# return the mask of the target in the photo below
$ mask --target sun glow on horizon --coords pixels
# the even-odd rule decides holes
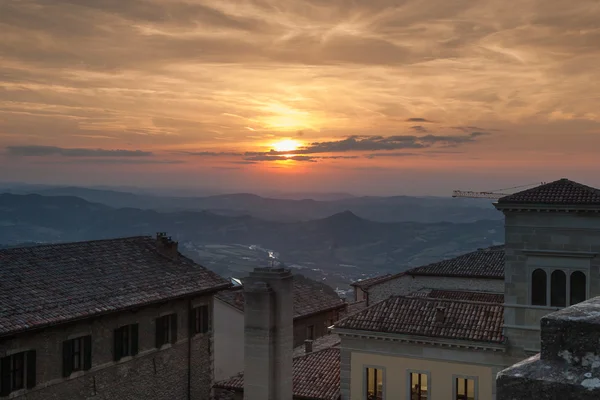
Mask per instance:
[[[274,143],[271,145],[273,150],[279,152],[292,152],[299,149],[298,148],[302,145],[299,141],[292,139],[285,139]]]

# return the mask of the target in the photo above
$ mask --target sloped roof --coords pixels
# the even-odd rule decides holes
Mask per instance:
[[[600,190],[592,187],[588,186],[564,178],[559,180],[541,185],[533,188],[500,198],[497,203],[500,205],[505,204],[529,204],[552,205],[600,205]]]
[[[293,395],[295,399],[316,400],[338,400],[340,397],[340,350],[336,347],[310,353],[293,359]],[[243,391],[244,381],[242,373],[225,381],[219,382],[214,385],[215,388],[239,391]]]
[[[435,276],[492,279],[504,279],[504,245],[500,245],[487,248],[464,254],[454,258],[410,269],[405,274],[416,276]]]
[[[409,295],[409,296],[457,300],[504,304],[504,294],[498,293],[451,290],[429,289],[422,289]]]
[[[294,277],[294,318],[300,318],[329,310],[346,307],[346,303],[334,292],[330,292],[322,289],[316,282],[312,285]],[[244,310],[244,294],[240,286],[232,289],[221,291],[215,296],[220,300],[242,311]]]
[[[0,250],[0,335],[107,313],[203,292],[217,291],[228,287],[230,283],[215,273],[197,264],[182,255],[173,260],[160,254],[157,250],[155,238],[149,237],[131,237],[127,238],[47,245]]]
[[[369,278],[357,281],[352,283],[351,286],[359,287],[360,288],[364,290],[368,289],[369,287],[378,283],[381,281],[385,281],[386,280],[393,275],[389,274],[384,274],[386,275],[382,275]]]
[[[332,333],[328,334],[320,337],[312,341],[312,351],[315,352],[325,349],[339,346],[341,341],[339,335]],[[301,356],[306,354],[306,348],[305,343],[301,345],[296,347],[293,351],[293,356],[296,357]]]
[[[358,313],[341,320],[335,326],[336,328],[412,335],[470,341],[494,343],[502,343],[504,339],[502,331],[503,321],[503,305],[499,304],[404,296],[395,296],[376,304]],[[444,322],[436,322],[436,313],[438,308],[443,310],[445,317]]]

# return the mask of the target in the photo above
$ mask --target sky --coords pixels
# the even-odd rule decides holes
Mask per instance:
[[[203,187],[223,191],[342,191],[357,194],[389,194],[450,195],[452,190],[494,190],[566,177],[600,188],[598,149],[600,145],[600,3],[596,0],[520,0],[513,3],[497,0],[1,0],[0,13],[0,181],[86,185],[125,185],[145,187]]]

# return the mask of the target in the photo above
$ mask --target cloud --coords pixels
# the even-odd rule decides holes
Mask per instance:
[[[406,122],[414,122],[429,123],[433,123],[435,122],[424,118],[414,117],[412,118],[410,118],[406,119]]]
[[[34,156],[54,156],[77,157],[146,157],[153,156],[152,152],[137,150],[118,150],[98,149],[76,148],[65,148],[50,146],[25,145],[23,146],[7,146],[6,151],[8,155],[25,157]]]
[[[224,152],[202,151],[193,152],[187,151],[178,151],[180,152],[176,152],[176,154],[189,155],[189,156],[210,157],[234,156],[240,156],[241,154],[242,153],[232,152]]]
[[[457,145],[472,142],[478,137],[484,134],[481,132],[477,132],[467,135],[456,136],[454,135],[428,135],[422,136],[406,135],[384,136],[351,136],[347,138],[335,141],[314,142],[293,152],[295,154],[309,154],[351,152],[376,151],[384,151],[406,149],[420,149],[432,147],[436,145]],[[265,153],[258,153],[252,152],[246,153],[246,156],[275,156],[287,154],[291,152],[279,152],[272,150]]]
[[[245,158],[246,161],[290,161],[311,162],[316,162],[315,157],[305,156],[281,156],[275,155],[261,154],[259,155],[255,155]]]
[[[430,132],[425,127],[418,125],[414,126],[411,126],[410,128],[415,131],[421,133]]]
[[[127,165],[157,164],[162,164],[166,165],[171,164],[184,164],[185,162],[181,160],[174,160],[152,159],[126,159],[128,158],[121,159],[117,158],[107,159],[103,159],[85,158],[83,159],[66,160],[56,161],[37,161],[33,163],[38,164],[60,165],[77,164],[104,164]]]
[[[373,153],[365,155],[365,158],[372,159],[380,157],[410,157],[421,156],[424,154],[414,153],[396,153],[382,152],[380,153]]]

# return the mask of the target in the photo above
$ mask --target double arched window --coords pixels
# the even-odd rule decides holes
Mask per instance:
[[[568,275],[562,270],[553,270],[550,275],[548,282],[548,271],[544,269],[539,268],[534,270],[531,276],[531,304],[540,306],[565,307],[568,305],[573,305],[586,300],[587,286],[585,273],[579,271],[575,271]]]

